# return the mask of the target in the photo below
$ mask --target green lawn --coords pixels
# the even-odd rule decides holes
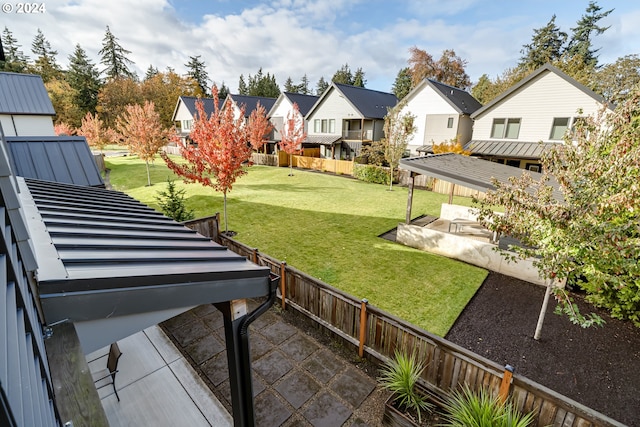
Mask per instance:
[[[235,238],[359,298],[367,298],[372,304],[438,335],[444,336],[486,276],[486,270],[393,243],[376,237],[404,220],[407,200],[407,188],[396,187],[390,192],[386,186],[370,184],[348,178],[296,170],[291,177],[287,168],[252,166],[248,173],[237,181],[228,197],[229,228],[239,233]],[[156,198],[158,192],[166,188],[166,178],[172,175],[161,160],[157,160],[151,170],[153,186],[147,188],[144,163],[134,156],[106,158],[107,167],[111,169],[110,180],[115,189],[125,192],[146,204],[157,207]],[[185,185],[180,181],[177,188],[187,188],[188,206],[195,210],[197,218],[223,211],[222,195],[197,184]],[[413,217],[423,214],[438,215],[441,203],[446,202],[446,195],[417,190],[414,194]],[[470,199],[456,198],[455,203],[470,205]]]

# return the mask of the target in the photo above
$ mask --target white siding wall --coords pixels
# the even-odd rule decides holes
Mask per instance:
[[[518,140],[534,142],[541,141],[549,141],[553,120],[557,117],[576,117],[578,109],[583,109],[582,116],[590,115],[598,111],[601,105],[593,98],[552,72],[545,72],[513,94],[487,111],[481,116],[476,118],[473,131],[473,140],[486,140],[490,139],[493,118],[521,118],[520,129]]]
[[[329,88],[330,91],[320,104],[316,108],[308,118],[308,133],[311,135],[322,135],[322,134],[314,132],[314,119],[335,119],[335,135],[342,135],[342,119],[360,119],[362,117],[349,103],[346,99],[342,97],[340,93],[333,88]]]
[[[413,94],[407,103],[404,110],[410,112],[417,117],[415,121],[417,130],[413,137],[409,142],[408,147],[413,154],[417,154],[416,149],[425,144],[430,144],[432,139],[437,143],[441,142],[444,140],[454,138],[456,134],[458,112],[430,86],[425,84],[422,89]],[[426,127],[426,119],[427,115],[452,115],[455,121],[453,129],[447,129],[451,132],[433,131],[429,131]],[[446,118],[444,126],[446,130]]]
[[[439,144],[443,142],[447,142],[456,137],[456,132],[458,125],[458,114],[431,114],[426,116],[426,120],[423,119],[423,126],[426,122],[423,144]],[[448,128],[447,126],[449,118],[453,118],[453,123],[452,128]]]
[[[174,120],[178,121],[187,120],[193,120],[193,117],[189,111],[184,104],[184,103],[180,102],[177,109],[174,119]]]
[[[51,116],[39,116],[17,115],[13,116],[7,115],[2,115],[0,118],[5,136],[55,136],[53,121]]]

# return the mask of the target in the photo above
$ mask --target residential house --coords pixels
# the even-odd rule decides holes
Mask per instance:
[[[230,103],[230,104],[234,110],[234,118],[239,118],[241,107],[244,107],[244,116],[247,122],[252,112],[257,109],[258,105],[259,104],[264,107],[266,115],[271,109],[278,98],[275,98],[243,95],[233,94],[229,94],[224,102]]]
[[[457,139],[463,146],[471,139],[473,126],[470,115],[483,106],[471,94],[464,90],[429,79],[423,79],[404,99],[406,105],[402,110],[416,116],[415,125],[417,129],[407,147],[413,155],[432,152],[432,145]]]
[[[175,107],[172,120],[177,123],[178,132],[182,142],[185,143],[189,135],[193,125],[193,121],[196,116],[197,112],[196,104],[198,100],[202,100],[205,113],[209,116],[214,112],[214,102],[213,98],[205,98],[189,96],[180,96]],[[222,106],[224,101],[220,101],[218,106]]]
[[[293,110],[294,103],[298,105],[300,115],[304,118],[319,98],[318,96],[286,92],[282,92],[268,112],[267,116],[274,128],[269,145],[268,153],[273,153],[275,150],[275,146],[281,139],[281,131],[285,121],[289,115]],[[304,125],[305,132],[308,132],[308,124],[305,119]]]
[[[535,171],[540,169],[540,158],[543,152],[555,144],[562,142],[565,135],[581,117],[595,114],[606,105],[604,98],[592,91],[552,65],[546,64],[535,71],[486,105],[474,112],[471,117],[474,121],[472,140],[466,144],[465,149],[470,150],[472,155],[514,166]]]
[[[322,157],[337,159],[353,159],[359,152],[363,144],[379,140],[383,137],[384,118],[388,110],[396,105],[398,100],[393,94],[333,82],[306,115],[305,120],[309,123],[307,144],[317,144],[320,148]]]
[[[42,80],[40,76],[36,75],[0,72],[0,120],[5,136],[55,136],[53,119],[55,112]]]

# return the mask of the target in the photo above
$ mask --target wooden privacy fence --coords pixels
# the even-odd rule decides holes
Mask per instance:
[[[353,161],[349,161],[337,160],[313,157],[299,156],[293,156],[293,167],[316,170],[325,172],[332,172],[338,174],[353,175]]]
[[[389,360],[397,349],[414,352],[426,365],[419,384],[439,400],[443,400],[448,392],[459,389],[465,383],[474,390],[484,387],[503,397],[509,394],[519,411],[536,413],[538,426],[586,427],[615,426],[620,427],[624,425],[524,377],[515,375],[498,364],[406,322],[367,303],[341,291],[290,266],[224,235],[218,234],[217,216],[193,220],[185,224],[254,262],[268,267],[282,278],[280,294],[282,307],[288,307],[306,316],[322,328],[365,357],[379,364]]]

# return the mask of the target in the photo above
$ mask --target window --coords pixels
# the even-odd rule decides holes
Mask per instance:
[[[563,118],[555,118],[554,117],[550,136],[550,140],[561,140],[564,136],[568,128],[570,118],[565,117]]]
[[[335,119],[314,119],[314,133],[335,133]]]
[[[493,120],[492,128],[491,133],[491,138],[496,138],[517,139],[519,134],[520,123],[521,119],[519,118],[498,118]]]
[[[454,119],[453,117],[449,117],[447,123],[447,128],[453,128]]]
[[[182,120],[182,126],[181,126],[183,131],[190,130],[191,130],[192,126],[192,120]]]

